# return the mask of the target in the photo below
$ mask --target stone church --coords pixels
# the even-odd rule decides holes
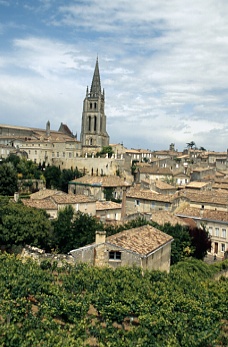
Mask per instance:
[[[97,59],[91,87],[89,91],[87,86],[86,96],[84,100],[83,107],[82,119],[81,128],[81,135],[80,139],[82,147],[83,154],[88,153],[95,153],[101,150],[105,146],[109,146],[109,137],[106,128],[105,102],[105,96],[104,89],[102,93],[101,86],[98,59]]]
[[[101,86],[98,59],[96,61],[95,68],[90,90],[90,92],[87,86],[86,96],[84,100],[83,107],[81,129],[80,142],[69,129],[67,125],[61,123],[59,130],[55,131],[51,129],[50,123],[48,120],[45,129],[40,129],[27,127],[6,125],[0,124],[0,158],[5,158],[11,153],[23,156],[37,163],[45,166],[50,165],[57,165],[62,168],[70,168],[74,166],[74,162],[76,158],[83,158],[86,156],[93,156],[105,146],[109,146],[109,136],[106,130],[105,99],[104,91],[101,90]]]

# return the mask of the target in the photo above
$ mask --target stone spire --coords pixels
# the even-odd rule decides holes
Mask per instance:
[[[92,82],[90,91],[90,95],[93,97],[96,97],[100,95],[101,94],[101,90],[100,75],[99,70],[98,59],[97,57],[95,68]]]

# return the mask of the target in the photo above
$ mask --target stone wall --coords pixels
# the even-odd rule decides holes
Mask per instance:
[[[28,259],[32,259],[36,261],[40,264],[44,261],[47,260],[51,263],[57,262],[57,267],[61,267],[65,264],[75,265],[75,259],[72,255],[45,253],[45,251],[36,247],[28,246],[27,246],[22,250],[21,254],[21,258],[25,260]]]

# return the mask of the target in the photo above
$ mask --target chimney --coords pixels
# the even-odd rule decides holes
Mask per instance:
[[[106,231],[96,231],[95,236],[95,242],[96,244],[105,243],[106,239]]]
[[[123,220],[125,216],[126,212],[126,187],[123,187],[122,197],[122,201],[121,216],[121,220]]]

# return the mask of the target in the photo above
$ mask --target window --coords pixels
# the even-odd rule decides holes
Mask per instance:
[[[88,119],[88,131],[91,131],[91,116],[89,116]]]
[[[140,206],[140,202],[137,198],[135,201],[135,206]]]
[[[217,236],[218,238],[219,234],[219,228],[215,228],[215,236]]]
[[[57,157],[59,157],[59,152],[57,152]]]
[[[210,235],[212,235],[212,227],[209,227],[209,231],[208,229]]]
[[[225,244],[222,243],[221,246],[221,251],[224,252],[225,252]]]
[[[72,154],[73,153],[69,152],[69,158],[72,158]]]
[[[109,254],[109,260],[121,260],[121,252],[117,251],[110,251]]]
[[[52,157],[54,157],[54,152],[52,152]]]
[[[226,238],[226,229],[222,229],[222,238]]]
[[[63,152],[63,156],[65,159],[65,152]]]

